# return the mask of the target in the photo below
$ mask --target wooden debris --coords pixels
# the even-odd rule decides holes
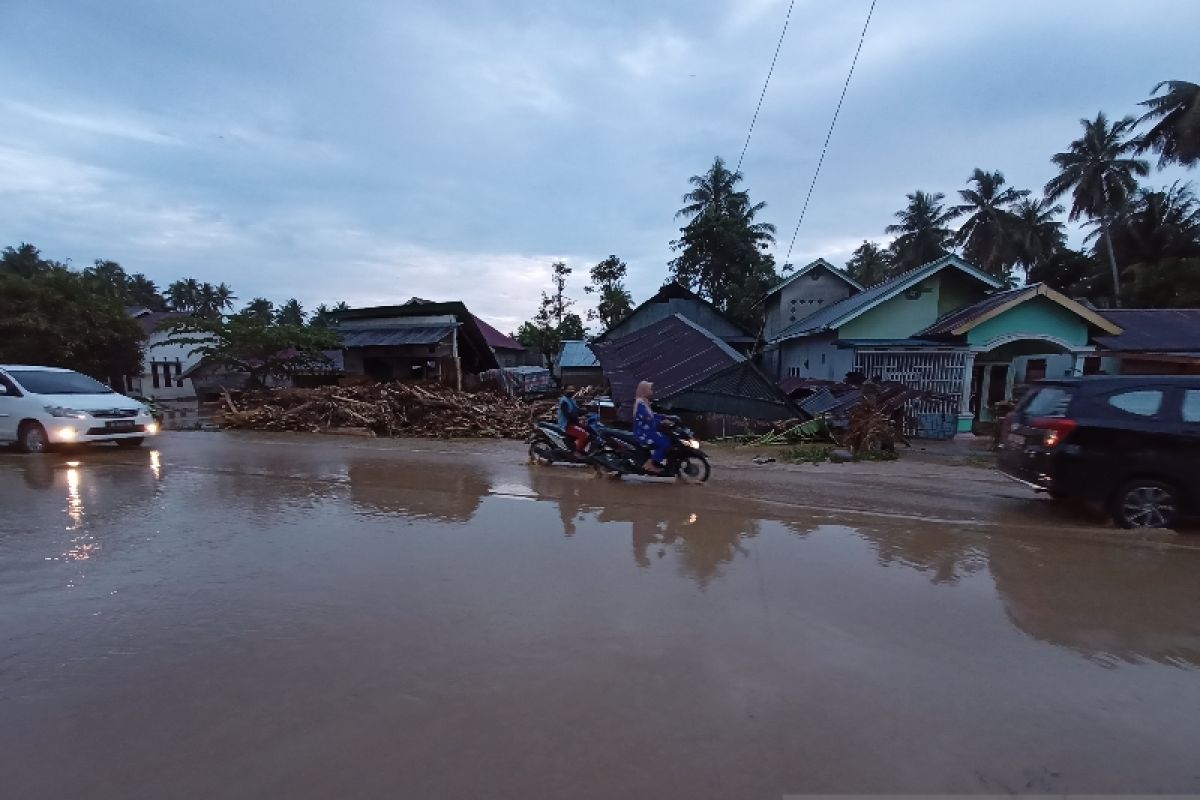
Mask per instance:
[[[229,392],[222,395],[227,408],[221,422],[225,428],[279,431],[342,433],[351,430],[382,436],[414,436],[448,438],[525,438],[537,419],[552,418],[556,402],[550,399],[529,403],[503,395],[490,393],[465,393],[437,385],[391,383],[354,386],[332,386],[309,389],[281,389],[243,394],[236,404]]]

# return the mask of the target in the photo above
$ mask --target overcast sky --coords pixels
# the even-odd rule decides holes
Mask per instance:
[[[578,297],[589,266],[612,252],[629,262],[635,300],[645,299],[665,278],[681,195],[718,153],[736,162],[788,5],[787,0],[588,0],[448,0],[441,2],[185,0],[0,0],[0,246],[32,242],[47,256],[83,267],[98,257],[112,259],[165,285],[179,276],[230,282],[241,299],[298,297],[307,307],[343,299],[355,305],[403,301],[412,296],[465,300],[476,313],[509,331],[532,313],[554,258],[574,265]],[[1200,3],[1102,0],[880,0],[792,262],[823,256],[840,265],[863,238],[876,238],[914,188],[954,193],[976,166],[1001,170],[1018,186],[1040,187],[1052,174],[1048,158],[1076,136],[1082,115],[1132,113],[1160,79],[1200,80]],[[745,185],[779,229],[782,261],[871,0],[798,0],[744,165]],[[1167,182],[1180,173],[1154,174],[1152,182]]]

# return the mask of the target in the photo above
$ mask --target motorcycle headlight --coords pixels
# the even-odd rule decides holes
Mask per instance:
[[[701,444],[698,440],[694,439],[688,439],[684,440],[684,444],[691,448],[695,450],[700,450]]]
[[[45,406],[45,411],[52,416],[58,418],[63,418],[86,419],[87,415],[86,412],[74,409],[58,406]]]

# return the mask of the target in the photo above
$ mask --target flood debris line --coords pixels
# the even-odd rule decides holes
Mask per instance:
[[[223,397],[225,409],[219,420],[222,427],[236,429],[333,433],[348,435],[411,436],[446,438],[502,438],[519,439],[527,436],[534,421],[553,413],[554,400],[527,402],[499,394],[459,392],[439,385],[391,383],[356,386],[329,386],[310,389],[281,389],[245,393],[236,399],[228,394]]]

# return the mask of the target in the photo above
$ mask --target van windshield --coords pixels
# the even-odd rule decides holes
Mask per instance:
[[[35,370],[11,371],[10,376],[24,389],[32,394],[55,395],[84,394],[107,394],[114,393],[110,387],[80,373],[67,371]]]
[[[1065,416],[1072,397],[1070,390],[1061,386],[1044,386],[1036,389],[1027,399],[1022,410],[1024,414],[1030,417],[1043,417],[1056,418]]]

